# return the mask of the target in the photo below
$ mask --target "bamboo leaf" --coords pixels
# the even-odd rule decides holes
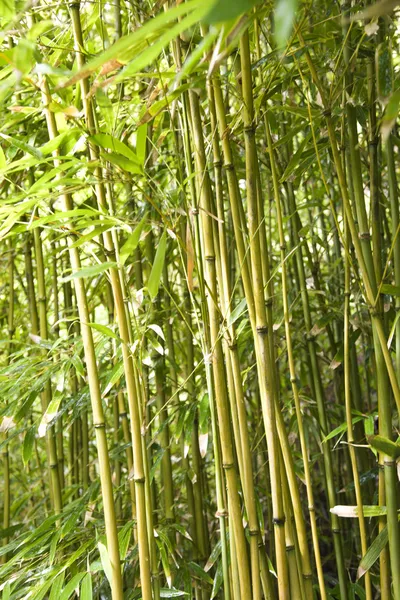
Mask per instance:
[[[15,1],[13,0],[2,0],[0,3],[0,19],[5,20],[11,20],[15,13]]]
[[[65,87],[73,85],[82,79],[88,77],[91,73],[112,62],[117,60],[120,65],[126,64],[132,56],[134,56],[141,44],[150,39],[157,37],[162,29],[172,22],[186,14],[195,10],[199,17],[197,10],[201,4],[200,0],[191,0],[171,8],[167,12],[162,12],[131,34],[122,37],[108,49],[97,57],[90,61],[73,76],[59,87]],[[183,31],[182,27],[179,32]]]
[[[343,518],[354,518],[358,517],[358,506],[338,505],[330,509],[331,513]],[[387,514],[387,510],[385,506],[371,506],[363,505],[363,513],[364,517],[376,517],[383,516]]]
[[[337,436],[338,435],[347,431],[347,422],[343,422],[343,423],[327,434],[322,440],[323,444],[324,443]],[[362,416],[357,416],[352,419],[352,421],[353,425],[358,422],[364,419],[363,418]]]
[[[136,134],[136,153],[138,158],[141,165],[144,165],[146,156],[147,136],[148,125],[145,123],[138,127]]]
[[[107,548],[103,543],[99,541],[98,543],[98,547],[100,555],[101,563],[105,574],[111,586],[112,586],[112,569],[110,560]]]
[[[286,45],[292,30],[296,13],[298,2],[298,0],[276,0],[275,5],[275,10],[274,14],[275,18],[275,37],[278,48],[282,48]]]
[[[58,575],[54,581],[53,586],[52,584],[49,600],[58,600],[60,596],[65,577],[65,573],[64,571]]]
[[[394,296],[396,297],[400,297],[400,286],[397,286],[389,284],[383,284],[381,287],[381,293]]]
[[[82,579],[85,577],[86,573],[78,573],[69,581],[63,590],[60,596],[59,595],[59,600],[69,600],[73,593],[77,590]]]
[[[388,541],[388,530],[386,525],[379,533],[363,557],[358,568],[357,573],[357,579],[360,579],[374,564],[379,557],[381,553],[385,547]]]
[[[156,297],[159,289],[164,262],[165,258],[166,246],[166,232],[164,232],[161,237],[158,245],[151,272],[149,278],[147,287],[152,301]]]
[[[147,215],[145,215],[137,225],[132,233],[127,239],[120,251],[120,257],[119,255],[121,265],[124,265],[128,257],[133,253],[137,246],[140,240],[140,237],[147,219]]]
[[[369,444],[375,449],[384,454],[392,458],[396,459],[400,457],[400,445],[385,437],[381,435],[377,435],[371,436],[368,439]]]
[[[209,24],[232,20],[235,19],[244,13],[251,10],[258,0],[236,0],[232,2],[228,0],[214,0],[212,7],[204,19]]]
[[[89,141],[101,147],[102,148],[112,150],[112,151],[125,157],[139,166],[140,162],[137,156],[133,150],[126,144],[113,136],[109,134],[103,133],[99,133],[89,137]]]
[[[29,428],[25,435],[23,446],[23,460],[25,467],[31,458],[33,450],[36,433],[36,426],[31,426],[33,427]]]
[[[114,339],[120,341],[120,339],[117,334],[108,327],[104,325],[95,323],[89,323],[89,326],[94,329],[106,336]]]
[[[216,597],[221,587],[223,580],[222,561],[220,561],[217,566],[217,567],[212,590],[211,595],[211,600]]]
[[[11,586],[9,581],[5,583],[2,594],[2,600],[10,600],[11,594]]]
[[[88,267],[83,268],[62,279],[64,282],[72,280],[78,278],[86,278],[93,277],[97,275],[101,274],[110,269],[117,267],[117,263],[113,262],[107,262],[105,263],[101,263]]]
[[[39,160],[43,158],[41,151],[20,139],[16,137],[12,137],[4,133],[0,133],[0,137],[7,141],[10,145],[15,147],[31,155]]]
[[[82,580],[80,594],[80,599],[83,600],[93,600],[92,582],[92,578],[91,573],[87,573]]]

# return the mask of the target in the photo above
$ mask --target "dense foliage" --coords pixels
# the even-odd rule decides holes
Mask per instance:
[[[397,2],[360,3],[307,0],[72,1],[4,0],[0,4],[0,455],[0,589],[3,600],[140,599],[184,597],[205,600],[400,599],[399,470],[400,292],[399,147],[397,120],[399,104]]]

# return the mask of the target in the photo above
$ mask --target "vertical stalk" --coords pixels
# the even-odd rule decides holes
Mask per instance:
[[[269,340],[268,335],[269,331],[265,306],[264,291],[265,285],[261,262],[261,252],[259,238],[259,226],[261,217],[258,213],[257,182],[257,151],[255,141],[255,129],[250,54],[248,32],[242,36],[240,43],[243,98],[244,104],[242,114],[245,136],[247,197],[251,261],[256,319],[257,341],[262,370],[259,371],[260,385],[262,392],[261,400],[268,448],[273,512],[273,521],[275,528],[275,539],[279,596],[280,600],[289,598],[289,585],[286,559],[283,503],[281,486],[279,480],[279,460],[275,413],[275,403],[273,395],[273,380]]]
[[[96,358],[89,313],[85,285],[82,278],[75,278],[74,283],[85,356],[93,417],[98,455],[101,486],[108,552],[110,560],[112,577],[111,590],[113,600],[123,600],[123,591],[115,510],[113,495],[111,473],[106,433],[106,425],[104,417]],[[42,78],[41,82],[42,90],[42,99],[46,118],[48,133],[50,140],[56,138],[58,134],[54,113],[47,108],[51,101],[51,97],[46,80]],[[78,248],[73,246],[73,235],[71,231],[67,239],[72,273],[81,270],[81,263]],[[60,194],[63,212],[67,212],[73,209],[72,197],[66,192]],[[60,167],[62,164],[59,158],[59,150],[52,151],[54,167]],[[71,226],[67,225],[67,229],[71,230]]]
[[[146,476],[141,431],[140,396],[136,386],[136,380],[133,361],[129,348],[130,339],[124,301],[118,269],[110,268],[110,275],[120,336],[122,341],[122,353],[131,422],[133,452],[135,491],[136,501],[140,571],[143,600],[152,600],[152,588],[150,570],[149,536],[153,535],[152,531],[148,531],[147,523],[145,486]],[[72,24],[77,61],[80,68],[84,66],[84,46],[80,16],[80,3],[75,3],[71,7]],[[96,131],[93,107],[89,92],[88,79],[81,79],[81,89],[86,125],[89,133],[93,135]],[[94,168],[96,181],[95,192],[100,210],[108,212],[104,183],[101,165]],[[111,233],[107,230],[103,235],[105,250],[110,259],[115,258],[115,249]],[[97,165],[99,161],[99,155],[96,147],[90,143],[89,148],[90,157]]]

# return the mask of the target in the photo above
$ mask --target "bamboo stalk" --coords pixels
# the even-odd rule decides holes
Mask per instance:
[[[110,273],[120,337],[122,341],[122,352],[126,383],[131,424],[133,452],[135,490],[137,513],[138,539],[142,592],[144,600],[152,600],[152,589],[150,571],[150,559],[145,492],[145,480],[146,476],[141,431],[141,421],[139,409],[139,396],[136,384],[133,361],[128,346],[130,341],[129,332],[119,274],[117,268],[111,268]],[[71,8],[71,12],[76,56],[80,67],[84,66],[84,46],[82,34],[80,15],[80,6],[77,2]],[[88,81],[84,78],[81,82],[81,89],[86,123],[89,133],[93,134],[96,130],[93,111],[89,95]],[[102,170],[100,166],[95,166],[96,183],[95,190],[97,200],[100,210],[107,211],[107,205]],[[106,230],[103,234],[105,250],[110,258],[115,257],[115,248],[110,232]],[[92,160],[98,163],[99,157],[96,146],[89,144],[89,153]]]

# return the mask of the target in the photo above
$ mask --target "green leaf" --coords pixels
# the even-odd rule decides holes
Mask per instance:
[[[0,169],[3,169],[7,167],[7,164],[5,155],[3,150],[1,146],[0,147]]]
[[[164,232],[161,237],[156,253],[154,261],[147,285],[150,296],[153,301],[157,295],[159,287],[165,258],[166,246],[166,232]]]
[[[230,326],[236,322],[246,311],[247,303],[245,298],[243,298],[237,305],[230,314],[228,320],[228,326]]]
[[[118,341],[120,340],[120,339],[116,333],[114,332],[108,327],[104,325],[95,323],[89,323],[89,326],[94,329],[106,336],[114,339]]]
[[[61,593],[61,591],[64,581],[65,575],[65,571],[64,571],[59,575],[58,575],[54,581],[53,586],[52,584],[49,600],[58,600]]]
[[[62,278],[63,282],[69,281],[73,279],[80,278],[86,278],[93,277],[102,273],[112,268],[117,267],[117,263],[113,262],[108,262],[106,263],[101,263],[88,267],[79,270],[66,277]]]
[[[275,39],[278,47],[281,48],[285,47],[292,31],[293,26],[298,2],[298,0],[276,0],[275,5],[274,18],[275,16]]]
[[[90,573],[87,573],[84,577],[81,584],[80,596],[80,600],[93,600],[92,585],[92,578]]]
[[[342,364],[344,357],[344,343],[338,350],[330,365],[333,370]],[[349,348],[352,348],[361,334],[361,329],[357,329],[352,331],[349,337]]]
[[[120,262],[123,266],[127,259],[134,251],[139,243],[141,234],[145,223],[147,218],[146,214],[138,224],[135,228],[131,235],[129,235],[126,241],[122,247],[120,251]]]
[[[201,20],[208,10],[207,5],[200,3],[196,10],[193,11],[173,26],[169,27],[162,35],[158,36],[152,45],[148,46],[123,69],[116,77],[114,82],[120,82],[135,75],[144,69],[159,56],[161,52],[171,41],[182,33],[196,24]]]
[[[385,547],[388,541],[388,530],[386,525],[380,532],[371,545],[368,549],[365,555],[363,556],[357,571],[357,579],[360,579],[374,564],[379,557],[381,553]]]
[[[145,161],[146,156],[147,134],[147,127],[148,129],[147,123],[145,123],[138,128],[136,134],[136,152],[139,162],[143,165]]]
[[[116,383],[119,381],[122,376],[124,372],[124,366],[122,361],[121,363],[117,363],[114,367],[111,373],[109,378],[108,378],[106,386],[102,394],[103,397],[105,397]]]
[[[392,93],[386,106],[385,112],[382,119],[381,124],[381,133],[383,141],[386,142],[388,139],[395,123],[398,115],[400,102],[400,90],[397,90]]]
[[[189,568],[193,573],[196,577],[202,580],[211,585],[213,585],[213,579],[206,573],[202,567],[192,561],[191,560],[188,564]]]
[[[11,587],[10,582],[7,582],[4,587],[3,590],[2,596],[2,600],[10,600],[11,592]]]
[[[217,566],[216,573],[214,579],[214,581],[211,596],[211,600],[216,597],[221,587],[223,580],[222,561],[220,561]],[[226,582],[227,586],[230,583]]]
[[[98,547],[101,561],[104,572],[111,586],[112,586],[112,568],[107,548],[104,544],[99,541],[98,543]]]
[[[342,424],[337,427],[328,434],[322,439],[323,444],[324,443],[336,436],[347,431],[347,422],[343,422]],[[353,425],[358,422],[364,419],[360,416],[355,416],[352,420]]]
[[[126,171],[133,174],[141,174],[142,170],[141,166],[137,160],[134,161],[120,154],[113,152],[108,153],[104,154],[104,158],[108,161]]]
[[[14,0],[1,0],[0,3],[0,19],[8,20],[12,19],[15,13],[15,4]]]
[[[31,155],[40,160],[44,157],[38,149],[15,137],[12,137],[3,133],[0,133],[0,136],[5,140],[10,143],[10,145],[15,147]]]
[[[393,296],[398,297],[400,296],[400,286],[397,286],[389,284],[383,284],[381,287],[381,293]]]
[[[109,97],[105,91],[100,88],[96,88],[96,102],[104,119],[105,124],[109,132],[113,130],[114,124],[114,107]]]
[[[23,460],[25,466],[28,463],[32,455],[35,440],[36,432],[36,426],[31,426],[33,427],[29,428],[25,435],[23,446]]]
[[[118,535],[120,554],[121,561],[125,560],[128,550],[130,540],[133,528],[133,522],[129,522],[119,531]]]
[[[199,11],[195,9],[201,8],[202,4],[201,0],[191,0],[171,8],[164,12],[160,12],[155,18],[151,19],[132,33],[122,37],[109,48],[97,57],[90,61],[72,77],[61,86],[64,87],[71,86],[81,79],[87,77],[93,72],[100,68],[107,63],[116,60],[121,64],[126,64],[137,53],[139,48],[148,47],[148,42],[152,39],[157,39],[161,31],[172,22],[186,14],[195,11],[199,21]],[[179,34],[184,30],[184,26],[181,26]]]
[[[379,99],[385,105],[393,90],[393,75],[392,54],[392,50],[389,43],[385,41],[379,44],[376,49],[375,59],[376,61],[376,69],[377,91]]]
[[[162,588],[161,587],[160,593],[160,597],[163,598],[173,598],[187,596],[189,595],[186,592],[174,589]]]
[[[79,586],[80,582],[86,574],[87,573],[78,573],[70,580],[59,597],[59,600],[68,600],[75,590]]]
[[[89,141],[105,149],[113,150],[112,151],[125,157],[133,162],[135,162],[140,166],[140,161],[135,153],[128,145],[111,135],[103,133],[100,133],[89,137]]]
[[[400,445],[385,437],[380,435],[372,436],[368,437],[368,442],[373,448],[386,455],[392,458],[396,459],[400,457]]]
[[[204,21],[209,24],[227,21],[235,19],[244,13],[251,10],[257,2],[259,0],[214,0],[213,5],[209,13],[205,16]]]

